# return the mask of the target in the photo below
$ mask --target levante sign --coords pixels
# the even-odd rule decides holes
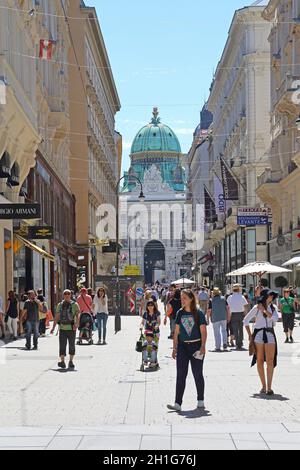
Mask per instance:
[[[19,220],[40,219],[41,217],[41,208],[40,204],[0,204],[0,220],[14,220],[21,219]]]

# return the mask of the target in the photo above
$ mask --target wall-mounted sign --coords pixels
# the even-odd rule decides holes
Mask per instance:
[[[41,218],[41,208],[40,204],[0,204],[0,220],[32,220]]]
[[[238,208],[237,225],[242,226],[251,227],[261,225],[267,225],[269,221],[269,210],[265,208],[255,208],[242,207]]]
[[[54,238],[54,231],[53,227],[33,226],[28,228],[28,238],[34,240],[50,240]]]
[[[140,266],[128,265],[129,266],[125,266],[124,271],[124,276],[140,276],[141,274],[141,270]]]

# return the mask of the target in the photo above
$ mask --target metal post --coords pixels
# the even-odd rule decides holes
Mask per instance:
[[[115,325],[115,334],[117,334],[120,330],[121,332],[121,314],[120,307],[121,309],[120,300],[120,293],[119,270],[119,193],[119,182],[117,186],[116,193],[117,200],[116,215],[116,293],[116,302]]]
[[[119,225],[119,188],[121,181],[126,177],[122,176],[118,181],[116,187],[116,301],[115,324],[115,334],[121,331],[121,301],[120,289],[119,266]],[[132,177],[139,183],[141,190],[139,198],[140,200],[144,200],[143,187],[140,179],[132,175]]]
[[[227,277],[226,276],[228,267],[227,264],[228,260],[227,253],[227,207],[226,200],[224,197],[224,203],[225,219],[224,223],[225,223],[225,231],[224,250],[224,263],[225,267],[224,278],[224,288],[226,285],[226,281]]]

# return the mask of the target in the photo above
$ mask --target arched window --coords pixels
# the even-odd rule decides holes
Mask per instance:
[[[5,151],[2,156],[1,160],[0,161],[0,178],[6,178],[10,177],[10,170],[11,162],[10,155]]]
[[[15,187],[20,185],[20,169],[18,164],[16,163],[14,163],[13,167],[12,167],[10,175],[7,180],[7,185],[11,187]]]

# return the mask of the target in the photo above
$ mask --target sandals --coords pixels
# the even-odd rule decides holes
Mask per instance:
[[[262,389],[260,392],[260,395],[274,396],[274,391],[272,390],[267,391],[266,389]]]

